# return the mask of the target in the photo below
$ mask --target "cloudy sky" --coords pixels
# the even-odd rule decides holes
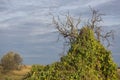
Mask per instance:
[[[118,0],[70,0],[0,0],[0,56],[1,56],[7,52],[12,50],[17,52],[21,54],[22,55],[24,59],[24,63],[29,64],[37,63],[44,64],[48,64],[55,61],[58,61],[60,56],[59,55],[63,50],[63,41],[61,38],[58,42],[57,40],[58,38],[58,34],[55,29],[52,25],[52,18],[51,13],[55,16],[66,14],[69,11],[71,15],[76,16],[81,16],[82,19],[85,20],[90,16],[90,10],[89,6],[90,6],[95,9],[97,9],[102,13],[107,14],[103,17],[104,21],[101,25],[106,26],[106,30],[111,30],[111,29],[115,30],[115,39],[112,43],[114,44],[111,48],[115,60],[119,65],[120,63],[120,59],[119,61],[120,53],[120,42],[119,44],[120,36],[120,10],[120,1]]]

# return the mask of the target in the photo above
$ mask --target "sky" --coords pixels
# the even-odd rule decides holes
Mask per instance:
[[[106,15],[102,17],[104,21],[100,25],[105,26],[105,30],[111,30],[111,29],[115,31],[115,40],[111,42],[113,45],[109,48],[111,49],[113,53],[114,59],[119,65],[120,63],[120,59],[119,61],[120,53],[120,42],[119,44],[120,36],[120,14],[120,0],[71,0],[0,0],[0,56],[1,56],[9,51],[15,51],[19,53],[24,59],[24,63],[27,64],[49,64],[53,62],[58,61],[60,57],[60,55],[63,51],[63,39],[58,40],[58,38],[59,34],[58,34],[56,29],[55,28],[52,24],[52,18],[51,14],[55,16],[55,17],[58,16],[62,17],[69,12],[72,16],[76,16],[77,17],[81,16],[83,22],[87,20],[90,16],[91,14],[89,6],[95,9],[98,9],[100,12],[105,14]]]

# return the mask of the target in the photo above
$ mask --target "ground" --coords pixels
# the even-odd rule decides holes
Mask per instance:
[[[31,67],[32,66],[24,66],[24,68],[23,66],[21,70],[15,70],[2,74],[0,74],[0,80],[21,80],[26,73],[30,71]]]
[[[0,74],[0,80],[22,80],[23,76],[28,72],[31,70],[31,66],[25,66],[24,68],[23,66],[21,70],[14,70],[4,74]],[[120,78],[120,69],[118,69],[118,70],[119,80]]]
[[[120,80],[120,69],[118,69],[118,76]]]

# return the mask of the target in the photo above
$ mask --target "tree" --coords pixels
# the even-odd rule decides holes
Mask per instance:
[[[78,19],[73,17],[68,13],[65,17],[65,21],[63,22],[62,23],[59,17],[56,19],[55,18],[53,15],[53,24],[54,24],[56,28],[59,32],[66,40],[67,37],[68,42],[71,42],[75,40],[79,34],[80,32],[79,26],[81,22],[80,16]],[[91,28],[94,32],[94,36],[95,35],[97,40],[101,42],[105,40],[106,40],[108,44],[107,43],[107,47],[111,46],[110,39],[110,38],[114,39],[114,31],[112,30],[108,32],[104,33],[102,33],[102,26],[99,25],[99,23],[103,21],[101,16],[105,15],[98,12],[100,11],[96,10],[95,10],[91,8],[92,14],[91,18],[87,20],[89,21],[84,26]]]
[[[23,60],[21,56],[17,53],[15,52],[11,51],[9,52],[2,57],[1,60],[1,64],[4,70],[9,70],[18,69],[19,65],[21,65]]]
[[[55,26],[59,32],[67,41],[68,42],[70,47],[69,48],[67,54],[61,57],[59,62],[55,62],[55,63],[44,66],[39,66],[37,65],[32,67],[32,68],[31,72],[27,74],[23,80],[28,80],[32,79],[37,80],[118,80],[117,73],[117,67],[113,60],[111,56],[112,53],[101,43],[100,38],[100,37],[104,37],[103,36],[99,30],[101,28],[97,26],[96,22],[102,21],[98,19],[101,16],[97,16],[97,14],[93,12],[93,16],[91,20],[91,22],[86,25],[84,25],[80,30],[79,27],[79,23],[81,22],[80,18],[74,20],[74,18],[68,14],[66,17],[66,21],[62,23],[60,19],[56,20],[57,19],[53,18],[53,23],[54,21]],[[109,32],[108,34],[110,35]]]
[[[107,47],[109,47],[111,45],[109,39],[114,37],[113,32],[112,30],[103,34],[102,31],[102,27],[98,25],[102,20],[101,16],[104,14],[100,14],[99,11],[95,10],[92,10],[92,16],[90,20],[89,19],[87,24],[82,27],[84,28],[79,29],[79,25],[81,21],[81,19],[80,18],[76,19],[75,20],[72,16],[68,15],[70,14],[66,15],[66,21],[63,23],[62,24],[60,18],[56,19],[53,16],[53,22],[56,28],[63,37],[68,40],[70,47],[68,54],[71,54],[75,56],[74,58],[78,58],[76,57],[79,56],[79,61],[76,63],[73,63],[78,65],[78,69],[77,67],[78,71],[79,69],[83,71],[84,72],[79,72],[80,75],[84,75],[83,76],[83,78],[80,76],[81,80],[88,80],[87,77],[88,75],[90,80],[117,80],[117,67],[113,60],[111,56],[111,51],[107,50],[105,46],[102,44],[102,40],[106,40],[108,43]],[[94,77],[94,79],[91,78]],[[66,56],[68,56],[67,54]],[[80,61],[81,63],[79,63]],[[80,64],[76,64],[78,63]],[[63,61],[63,58],[62,59]],[[89,71],[86,71],[87,70]]]
[[[84,27],[80,29],[80,32],[77,38],[70,44],[70,48],[66,55],[62,56],[60,60],[60,62],[55,62],[55,63],[44,66],[40,66],[36,65],[33,66],[31,72],[26,75],[23,80],[32,80],[30,79],[37,80],[118,80],[117,75],[117,69],[116,65],[113,61],[111,56],[111,52],[104,47],[95,37],[94,35],[94,31],[90,28],[88,27]]]

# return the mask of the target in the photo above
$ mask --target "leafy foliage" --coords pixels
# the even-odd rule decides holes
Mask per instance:
[[[94,32],[91,28],[87,27],[82,27],[84,28],[80,29],[79,35],[77,35],[76,39],[71,42],[70,44],[70,48],[66,56],[61,57],[60,62],[56,62],[52,64],[44,66],[34,65],[33,66],[31,72],[30,72],[27,74],[25,76],[23,80],[117,80],[117,67],[115,63],[113,61],[111,56],[111,52],[104,47],[96,37],[95,38]]]

